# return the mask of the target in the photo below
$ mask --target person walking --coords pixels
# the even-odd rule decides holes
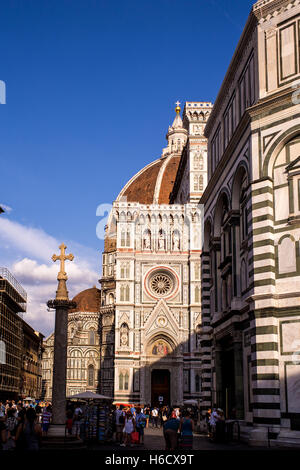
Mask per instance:
[[[122,432],[124,427],[125,421],[125,413],[123,409],[125,407],[122,405],[119,406],[118,405],[114,413],[115,420],[116,426],[116,442],[121,444],[122,442]]]
[[[154,425],[157,429],[158,425],[158,411],[157,407],[154,407],[152,410],[152,428],[154,428]]]
[[[148,428],[149,426],[150,411],[150,407],[148,406],[146,406],[144,410],[144,412],[146,420],[146,426],[144,427]]]
[[[139,434],[139,444],[144,444],[144,429],[146,425],[146,417],[139,407],[137,407],[136,410],[135,423],[136,421],[136,429]]]
[[[125,420],[125,424],[123,430],[123,432],[124,442],[120,445],[125,447],[128,443],[132,448],[133,444],[131,438],[131,433],[134,432],[135,428],[135,421],[130,410],[128,410],[126,414]]]
[[[178,445],[178,430],[180,425],[180,421],[177,419],[175,411],[174,410],[171,414],[170,418],[164,423],[163,427],[163,431],[165,442],[165,446],[166,446],[165,450],[170,451],[175,451]]]
[[[184,450],[187,449],[192,449],[193,445],[193,437],[194,423],[192,419],[191,420],[191,415],[189,411],[185,411],[187,412],[184,412],[183,416],[180,421],[179,431],[181,435],[181,437],[180,448]]]
[[[6,431],[7,435],[6,438],[6,442],[3,447],[4,450],[14,450],[16,446],[15,439],[16,434],[18,425],[18,421],[16,415],[16,410],[12,407],[7,410],[7,415],[5,425],[6,423]]]
[[[49,405],[46,409],[44,409],[42,416],[42,431],[44,436],[47,436],[48,431],[50,424],[52,416],[51,409]]]
[[[81,407],[79,406],[77,406],[74,412],[73,419],[73,423],[75,426],[75,435],[77,439],[80,439],[80,432],[81,426],[83,419],[83,411]]]
[[[25,450],[35,451],[39,450],[42,435],[42,431],[41,427],[37,422],[37,418],[35,410],[30,407],[26,410],[25,421],[18,428],[16,436],[17,441],[23,438]]]

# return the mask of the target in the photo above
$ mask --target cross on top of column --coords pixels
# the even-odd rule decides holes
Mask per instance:
[[[60,262],[60,270],[57,277],[58,283],[58,289],[56,293],[56,300],[68,300],[68,292],[66,286],[66,282],[68,278],[66,273],[65,270],[65,261],[68,260],[72,261],[74,258],[73,254],[66,255],[65,252],[67,246],[63,243],[59,246],[60,250],[60,255],[55,255],[55,253],[52,257],[52,259],[55,263],[58,259]]]
[[[60,255],[57,255],[53,254],[52,259],[55,263],[55,261],[60,260],[60,269],[59,274],[61,274],[66,275],[65,268],[65,260],[70,260],[71,262],[74,258],[73,254],[66,255],[65,252],[65,251],[67,247],[63,242],[59,247],[61,251]]]

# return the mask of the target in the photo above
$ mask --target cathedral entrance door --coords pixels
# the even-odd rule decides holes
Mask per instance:
[[[152,370],[151,379],[151,405],[153,406],[170,405],[170,374],[169,370],[160,369]]]

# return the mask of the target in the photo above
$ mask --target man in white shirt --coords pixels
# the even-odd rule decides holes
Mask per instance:
[[[158,425],[158,410],[155,406],[152,410],[151,414],[152,416],[152,428],[154,428],[154,424],[157,429]]]

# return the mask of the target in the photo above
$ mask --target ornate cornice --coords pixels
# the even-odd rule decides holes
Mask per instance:
[[[292,8],[300,4],[300,0],[261,0],[256,3],[253,7],[252,11],[260,23],[267,21],[274,17],[279,15]]]

